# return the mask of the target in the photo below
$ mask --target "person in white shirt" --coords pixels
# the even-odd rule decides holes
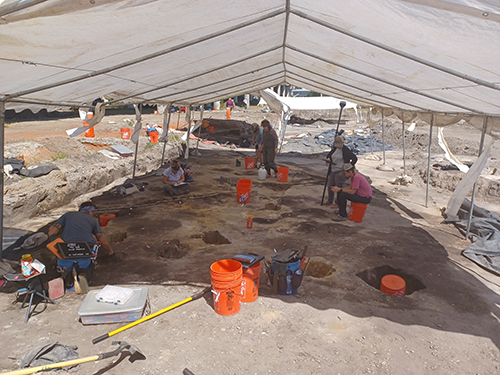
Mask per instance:
[[[185,172],[181,167],[178,160],[174,160],[169,168],[166,169],[163,173],[164,193],[171,196],[174,195],[180,195],[189,193],[189,184],[185,180]]]

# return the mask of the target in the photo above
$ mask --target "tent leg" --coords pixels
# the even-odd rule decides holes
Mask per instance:
[[[171,114],[171,107],[173,106],[168,106],[166,109],[168,113],[168,119],[165,117],[167,117],[165,113],[164,112],[163,121],[163,132],[167,132],[163,135],[163,142],[164,142],[162,154],[161,165],[162,167],[164,163],[164,160],[166,145],[168,141],[168,135],[170,122]]]
[[[406,176],[407,175],[406,166],[406,154],[405,135],[405,127],[404,116],[404,112],[403,110],[402,130],[403,148],[403,157],[404,175],[402,176]]]
[[[189,105],[187,109],[188,112],[186,118],[187,116],[188,122],[188,126],[186,142],[186,152],[184,156],[185,160],[187,161],[189,158],[189,152],[190,152],[189,148],[189,144],[191,128],[192,115],[191,106]]]
[[[199,154],[199,150],[198,152],[199,147],[199,143],[202,126],[200,124],[197,139],[196,148],[194,154],[197,155]],[[200,120],[199,121],[203,122],[204,105],[202,105],[201,110],[200,116]]]
[[[2,194],[0,194],[0,241],[1,239],[0,248],[0,261],[2,261],[3,243],[3,217],[4,195],[4,172],[3,174],[4,166],[4,143],[5,139],[4,135],[5,115],[5,102],[1,100],[0,105],[0,151],[1,159],[0,164],[1,170],[0,168],[1,176],[0,182],[1,190]]]
[[[385,125],[384,118],[384,114],[382,111],[382,134],[383,146],[382,144],[383,150],[383,165],[387,164],[386,163],[385,143]]]
[[[139,142],[139,138],[138,136],[137,141],[135,147],[134,160],[133,171],[132,180],[135,180],[136,167],[137,161],[138,148]],[[140,123],[142,107],[142,104],[138,104],[140,105],[135,106],[136,114],[136,119],[139,118],[139,120],[137,120],[136,125],[139,123],[139,130],[142,125]]]
[[[431,113],[431,120],[429,137],[428,158],[427,175],[426,196],[426,200],[425,207],[428,207],[429,194],[430,176],[431,155],[432,137],[433,128],[434,122],[434,113]]]
[[[474,207],[475,196],[477,188],[477,179],[473,186],[473,190],[471,200],[471,204],[468,218],[466,234],[465,238],[467,239],[469,238],[470,230],[470,226],[472,218],[472,215]],[[487,126],[487,120],[488,120],[487,116],[484,116],[483,121],[483,127],[480,144],[479,151],[479,156],[480,156],[483,150],[485,137]]]

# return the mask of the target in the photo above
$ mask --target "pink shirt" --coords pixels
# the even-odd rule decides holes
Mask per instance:
[[[355,173],[351,181],[351,188],[356,189],[356,194],[357,194],[362,197],[368,197],[372,198],[372,189],[370,185],[366,179],[361,175],[359,173]]]

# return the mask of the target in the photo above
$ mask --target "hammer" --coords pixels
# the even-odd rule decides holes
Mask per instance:
[[[52,364],[34,367],[17,370],[0,374],[3,375],[18,375],[33,374],[42,371],[76,365],[83,363],[91,362],[108,358],[115,356],[119,354],[124,351],[128,351],[130,355],[128,360],[133,363],[136,360],[144,359],[146,358],[142,352],[134,346],[126,342],[122,341],[114,341],[111,345],[119,345],[119,347],[113,351],[79,359],[55,363]]]

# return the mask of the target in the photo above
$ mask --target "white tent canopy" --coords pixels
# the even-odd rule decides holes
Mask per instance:
[[[0,5],[0,101],[5,101],[7,109],[78,107],[101,96],[113,103],[199,104],[263,89],[284,83],[302,87],[363,105],[384,108],[385,113],[420,112],[452,115],[455,121],[463,116],[489,116],[489,131],[499,131],[500,101],[500,3],[496,0],[275,0],[239,2],[193,0],[188,2],[137,0],[116,1],[34,0],[5,0]]]

